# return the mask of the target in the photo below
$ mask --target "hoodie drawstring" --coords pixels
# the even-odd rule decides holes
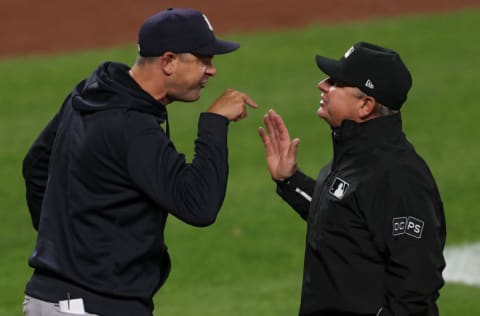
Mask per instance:
[[[169,139],[170,137],[170,130],[168,117],[168,113],[166,109],[166,107],[163,107],[162,115],[165,120],[166,124],[166,133],[168,137]]]

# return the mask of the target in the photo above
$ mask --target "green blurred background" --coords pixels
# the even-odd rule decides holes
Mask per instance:
[[[385,19],[331,26],[315,25],[283,32],[259,32],[251,34],[229,34],[223,37],[241,42],[240,51],[213,59],[219,73],[204,91],[200,101],[188,104],[176,103],[169,105],[171,136],[180,151],[192,159],[198,114],[203,111],[227,88],[235,88],[245,92],[261,106],[258,110],[251,110],[247,119],[230,125],[229,143],[231,168],[226,200],[216,223],[211,227],[199,229],[188,226],[170,216],[166,231],[166,237],[174,265],[169,280],[155,297],[155,315],[295,315],[298,310],[302,274],[305,224],[275,193],[275,187],[265,167],[263,148],[257,131],[267,110],[273,108],[284,117],[292,137],[300,137],[299,164],[303,171],[313,176],[332,157],[329,127],[315,115],[320,101],[316,83],[323,78],[314,61],[315,53],[339,58],[349,46],[360,40],[373,42],[398,50],[412,72],[414,85],[403,111],[404,129],[417,150],[429,164],[438,183],[445,205],[448,231],[447,246],[480,241],[480,215],[477,203],[480,186],[480,148],[477,144],[480,108],[477,99],[480,64],[480,44],[474,38],[480,27],[480,9],[459,12]],[[25,202],[21,170],[22,159],[34,139],[56,111],[74,84],[91,73],[101,61],[110,60],[133,64],[136,52],[135,45],[116,48],[46,56],[0,59],[0,190],[0,316],[20,315],[24,287],[31,273],[27,261],[36,242]],[[480,311],[480,288],[448,282],[441,292],[439,303],[442,315],[478,315]]]

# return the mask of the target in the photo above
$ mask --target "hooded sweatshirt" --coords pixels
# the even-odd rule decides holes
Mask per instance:
[[[164,238],[164,230],[168,214],[172,214],[185,223],[196,226],[207,226],[214,222],[225,197],[228,172],[227,132],[229,123],[225,117],[211,113],[200,113],[194,159],[188,164],[183,154],[179,153],[161,126],[167,119],[166,108],[138,86],[128,73],[129,68],[121,64],[108,62],[103,64],[87,79],[78,84],[64,102],[61,108],[33,144],[23,161],[23,173],[26,185],[27,202],[34,226],[38,231],[37,244],[28,264],[36,270],[25,290],[27,294],[40,299],[53,302],[70,297],[83,297],[87,312],[103,315],[150,315],[153,308],[152,297],[165,281],[170,269],[170,261]]]

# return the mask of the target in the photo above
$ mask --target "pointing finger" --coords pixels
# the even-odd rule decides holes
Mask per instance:
[[[242,93],[242,96],[243,100],[245,103],[246,104],[252,108],[256,108],[255,109],[259,107],[258,104],[255,103],[249,96],[244,93]]]

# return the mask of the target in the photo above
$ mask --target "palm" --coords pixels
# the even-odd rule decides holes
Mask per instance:
[[[258,129],[264,145],[266,154],[266,160],[269,171],[272,177],[277,180],[282,180],[291,176],[296,171],[296,149],[299,141],[298,139],[290,140],[288,129],[280,116],[270,109],[264,120],[267,132],[262,128]]]

